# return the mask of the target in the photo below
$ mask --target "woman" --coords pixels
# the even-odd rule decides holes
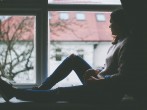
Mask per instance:
[[[110,48],[107,55],[106,62],[105,66],[103,70],[96,70],[92,69],[92,67],[81,58],[73,54],[66,58],[53,73],[52,75],[45,80],[43,84],[38,87],[35,87],[31,90],[16,89],[2,80],[0,78],[0,90],[3,97],[6,101],[8,101],[13,97],[15,97],[22,100],[35,101],[55,101],[62,100],[69,101],[100,102],[109,102],[107,103],[114,102],[118,102],[123,97],[124,93],[124,89],[122,85],[123,80],[123,65],[124,63],[121,58],[122,58],[125,45],[126,45],[129,34],[129,28],[128,24],[130,24],[126,21],[126,17],[124,12],[122,8],[112,12],[111,15],[110,23],[111,23],[110,27],[112,32],[112,35],[115,35],[115,39],[112,46]],[[83,84],[84,85],[72,87],[64,87],[51,90],[52,87],[58,82],[66,77],[73,70],[74,70],[79,78]]]

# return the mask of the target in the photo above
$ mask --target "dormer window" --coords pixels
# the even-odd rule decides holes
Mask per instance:
[[[106,21],[106,19],[105,15],[101,13],[102,14],[96,14],[96,17],[97,21],[104,22],[102,21]]]
[[[76,19],[79,20],[85,20],[85,18],[86,18],[84,13],[76,13]]]
[[[61,20],[68,20],[69,18],[69,14],[65,12],[61,12],[59,16]]]

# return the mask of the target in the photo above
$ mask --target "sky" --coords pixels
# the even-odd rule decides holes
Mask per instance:
[[[120,4],[120,0],[48,0],[48,3],[64,3],[62,2],[67,3],[74,3],[78,2],[76,3],[80,2],[85,3],[83,2],[89,3],[93,2],[94,4],[96,2],[100,4]]]

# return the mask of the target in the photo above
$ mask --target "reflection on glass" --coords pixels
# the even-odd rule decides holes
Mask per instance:
[[[16,16],[18,15],[10,16],[12,15],[6,16],[0,15],[0,58],[0,77],[1,77],[6,80],[8,80],[13,83],[26,84],[31,83],[31,84],[36,82],[36,80],[35,75],[36,77],[35,70],[35,58],[34,45],[35,31],[36,33],[35,26],[35,22],[36,20],[35,16]]]
[[[50,3],[57,4],[121,4],[120,1],[121,0],[48,0],[49,5]]]
[[[51,75],[61,62],[71,54],[73,53],[80,56],[81,57],[85,60],[94,68],[98,68],[104,66],[106,54],[109,47],[110,47],[112,38],[111,36],[111,32],[109,28],[110,22],[109,23],[110,17],[110,12],[102,12],[98,11],[98,12],[78,11],[69,11],[63,12],[62,10],[62,13],[66,13],[66,15],[68,15],[68,20],[67,18],[66,20],[67,16],[62,16],[63,18],[62,20],[60,17],[61,12],[59,11],[50,11],[49,14],[50,19],[49,20],[49,37],[50,41],[49,46],[49,75]],[[67,78],[63,80],[63,82],[58,83],[56,87],[59,86],[68,86],[77,85],[81,84],[75,73],[72,70],[72,72]]]

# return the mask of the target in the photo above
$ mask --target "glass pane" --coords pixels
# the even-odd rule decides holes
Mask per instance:
[[[27,16],[7,15],[9,16],[4,15],[0,15],[0,47],[1,45],[0,54],[0,75],[4,80],[8,80],[13,83],[20,84],[31,84],[36,83],[35,64],[35,55],[34,42],[36,30],[35,26],[36,24],[36,17],[34,16]]]
[[[48,3],[51,4],[51,3],[56,4],[121,4],[120,1],[121,0],[48,0]]]
[[[67,13],[69,17],[69,19],[65,20],[60,19],[60,11],[50,11],[49,14],[50,15],[49,20],[49,41],[50,39],[49,48],[49,75],[51,75],[56,68],[60,65],[63,60],[73,53],[80,56],[81,57],[85,60],[94,68],[99,68],[103,66],[104,66],[106,54],[107,54],[107,51],[111,44],[112,37],[111,32],[109,28],[110,22],[109,23],[110,17],[110,12],[99,12],[77,11],[66,11],[66,15]],[[76,74],[75,74],[73,70],[70,75],[61,82],[56,85],[55,87],[61,86],[65,86],[80,85],[81,83]],[[84,20],[78,20],[77,18],[77,14],[81,13],[83,17],[84,14]],[[100,15],[100,21],[97,20],[97,15]],[[81,19],[81,14],[80,17]]]

